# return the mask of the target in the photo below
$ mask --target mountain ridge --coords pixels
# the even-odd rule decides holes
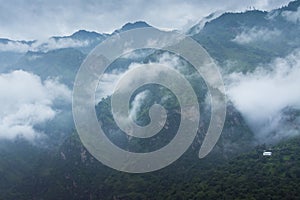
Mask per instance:
[[[223,132],[219,141],[210,154],[199,161],[198,152],[207,128],[210,114],[208,106],[201,110],[201,119],[205,120],[200,125],[199,132],[192,145],[184,155],[171,165],[156,172],[143,174],[128,174],[111,169],[99,162],[85,149],[73,125],[69,125],[63,117],[51,122],[47,125],[41,126],[46,134],[56,142],[49,148],[32,144],[21,137],[11,141],[0,141],[1,156],[0,165],[0,199],[10,200],[21,199],[81,199],[113,199],[117,200],[146,199],[268,199],[299,198],[300,180],[299,163],[300,159],[299,136],[275,145],[255,143],[253,130],[251,130],[244,117],[231,102],[227,104],[227,115]],[[249,11],[241,13],[226,13],[206,23],[201,31],[191,36],[207,50],[226,73],[246,74],[262,63],[267,63],[275,57],[283,56],[295,47],[300,47],[298,25],[286,20],[280,12]],[[59,81],[65,84],[71,89],[77,71],[90,49],[96,42],[89,47],[89,43],[74,43],[73,39],[84,41],[93,38],[99,42],[102,38],[110,36],[91,31],[80,30],[68,36],[54,36],[47,48],[59,46],[59,42],[74,46],[65,48],[52,49],[46,52],[40,51],[19,52],[14,58],[16,62],[7,67],[5,73],[15,70],[25,70],[38,75],[44,81],[51,77],[60,77]],[[107,131],[107,135],[112,138],[120,132],[113,121],[113,117],[110,112],[109,98],[101,100],[95,109],[103,128]],[[113,65],[119,69],[123,64],[126,68],[133,62],[145,64],[150,62],[154,63],[160,61],[160,52],[153,52],[142,60],[122,59]],[[286,126],[299,129],[300,112],[288,107],[282,111],[287,118],[283,120]],[[135,140],[123,134],[122,140],[125,151],[131,147],[145,149],[145,142]],[[125,31],[136,26],[140,27],[149,26],[143,22],[126,24],[118,30]],[[300,5],[296,3],[292,3],[280,11],[296,11]],[[273,157],[262,157],[263,150],[273,151]],[[166,124],[163,129],[164,133],[176,132]],[[59,113],[69,114],[67,119],[71,119],[71,107]],[[157,145],[161,142],[161,138],[151,139],[152,144]],[[273,33],[270,42],[265,37],[266,31]],[[177,124],[179,119],[171,116],[170,121]],[[225,64],[230,59],[234,60],[238,64]],[[147,107],[140,111],[144,115],[148,115]],[[246,40],[248,35],[253,36],[255,40]],[[197,78],[196,86],[201,87]],[[202,89],[200,95],[206,96]],[[282,32],[277,35],[277,29]],[[260,33],[259,38],[254,34]],[[61,133],[65,134],[59,139]],[[154,97],[153,101],[158,102]]]

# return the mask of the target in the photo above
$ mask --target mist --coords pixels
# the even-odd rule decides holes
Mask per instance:
[[[96,92],[95,97],[96,104],[100,102],[102,98],[105,98],[112,95],[115,87],[124,74],[126,74],[126,80],[122,83],[126,85],[125,88],[129,88],[132,83],[136,79],[142,77],[135,77],[128,72],[133,69],[140,67],[145,64],[137,62],[132,62],[128,67],[128,69],[124,70],[120,70],[116,69],[108,73],[104,73],[102,77],[99,82]],[[185,63],[181,62],[180,58],[176,56],[172,55],[168,53],[163,53],[158,59],[155,63],[163,65],[174,69],[180,72],[185,69]],[[134,120],[137,120],[137,115],[140,111],[141,107],[143,104],[145,99],[150,96],[150,91],[146,90],[137,94],[131,103],[131,107],[129,117]],[[134,52],[123,57],[127,58],[140,58],[146,56],[145,52]],[[151,73],[148,71],[142,78],[146,80],[150,80],[157,75],[158,72]],[[171,96],[162,97],[161,102],[162,103],[167,100]]]
[[[283,58],[278,58],[276,59],[266,66],[262,66],[258,68],[252,73],[243,74],[241,73],[235,73],[231,74],[226,78],[227,86],[227,94],[229,98],[244,117],[254,132],[257,139],[262,142],[270,142],[291,136],[299,134],[299,127],[295,126],[289,126],[289,120],[292,111],[300,109],[300,78],[300,49],[298,49],[289,55]],[[299,116],[295,115],[294,121],[300,120]]]
[[[41,81],[40,77],[34,74],[21,70],[20,70],[5,74],[0,74],[0,93],[5,95],[0,95],[0,139],[7,139],[12,140],[18,137],[21,137],[30,141],[46,136],[42,132],[35,129],[35,126],[53,119],[58,114],[59,110],[55,109],[55,101],[61,101],[70,102],[71,98],[71,91],[64,85],[55,79],[49,79],[45,81]]]
[[[131,107],[130,111],[129,116],[132,120],[137,121],[138,119],[138,118],[137,114],[141,111],[142,107],[143,104],[145,100],[149,94],[149,92],[150,91],[146,90],[142,92],[141,92],[136,95],[134,99],[131,103]]]
[[[246,44],[254,42],[261,42],[270,41],[277,37],[278,37],[282,34],[281,33],[280,31],[276,29],[272,30],[265,28],[254,27],[250,29],[248,28],[243,30],[240,34],[236,35],[236,36],[232,41],[237,43],[240,44]]]
[[[55,49],[68,48],[85,47],[89,45],[91,41],[85,40],[82,41],[80,40],[69,38],[58,38],[60,39],[48,38],[50,39],[42,40],[38,40],[31,43],[26,43],[19,41],[9,41],[6,43],[0,43],[0,52],[10,52],[25,53],[29,51],[36,51],[47,52]]]
[[[282,12],[282,16],[288,21],[295,23],[300,23],[300,8],[298,8],[297,11],[286,11]]]

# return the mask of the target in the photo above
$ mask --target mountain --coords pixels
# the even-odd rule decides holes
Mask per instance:
[[[66,41],[71,41],[74,43],[74,47],[72,48],[75,48],[81,51],[86,54],[88,53],[100,43],[108,37],[110,36],[107,34],[102,34],[92,31],[92,32],[84,30],[80,30],[76,32],[69,36],[58,37],[54,37],[50,38],[53,39],[58,43]],[[77,41],[77,46],[76,44]]]
[[[23,69],[37,74],[44,79],[48,76],[60,76],[64,82],[71,86],[76,72],[86,55],[99,44],[104,40],[111,35],[136,28],[152,27],[145,22],[140,21],[132,23],[127,23],[119,29],[114,31],[112,34],[102,34],[92,31],[80,30],[68,36],[54,36],[45,41],[15,41],[7,39],[0,39],[0,72],[6,72],[18,69]]]
[[[117,33],[137,28],[152,27],[145,22],[141,21],[138,21],[133,23],[128,23],[123,26],[119,29],[115,30],[112,34],[101,34],[94,31],[79,30],[71,35],[67,36],[57,36],[51,37],[47,40],[43,41],[16,41],[3,38],[0,38],[0,58],[1,64],[3,68],[10,66],[12,64],[28,51],[39,52],[46,52],[58,49],[69,48],[73,48],[78,50],[85,54],[87,54],[100,43],[108,37]]]
[[[196,40],[219,62],[222,67],[229,71],[240,71],[244,72],[249,71],[253,71],[259,64],[268,63],[274,58],[287,55],[300,46],[300,38],[299,34],[300,28],[299,24],[288,19],[289,11],[295,11],[299,6],[299,0],[291,3],[288,6],[268,12],[256,10],[251,10],[240,13],[224,13],[221,16],[206,23],[204,27],[197,33],[191,36]],[[230,67],[225,64],[230,61],[237,62],[236,66]],[[194,27],[189,30],[193,33]]]
[[[165,199],[184,196],[189,199],[283,199],[299,199],[300,197],[298,192],[300,188],[300,177],[299,160],[300,162],[299,146],[300,138],[297,137],[268,148],[272,151],[272,156],[268,157],[264,157],[263,154],[267,147],[264,145],[258,146],[252,151],[246,154],[241,155],[233,159],[229,162],[221,166],[211,169],[204,177],[199,174],[199,175],[188,182],[176,186],[163,197]]]
[[[281,10],[286,11],[295,11],[299,10],[300,5],[300,1],[298,0],[294,1],[291,1],[288,5],[283,7],[282,9],[281,7]]]
[[[80,30],[74,33],[70,36],[60,37],[55,37],[56,39],[63,38],[70,38],[80,40],[101,40],[105,39],[105,37],[109,36],[106,34],[100,34],[96,32],[92,31],[92,32],[84,30]]]
[[[187,35],[194,35],[198,33],[202,30],[206,23],[207,23],[218,17],[222,14],[224,13],[218,12],[214,12],[200,20],[198,23],[193,26],[187,31]]]
[[[200,101],[201,118],[200,129],[192,145],[183,156],[170,166],[152,173],[140,174],[131,174],[119,172],[104,165],[91,156],[82,144],[72,122],[71,109],[69,104],[64,108],[58,118],[48,124],[40,125],[39,129],[45,131],[47,136],[57,141],[51,145],[43,143],[32,144],[21,137],[13,141],[0,141],[0,199],[147,199],[295,199],[299,198],[299,136],[274,144],[262,144],[255,140],[255,133],[250,127],[244,117],[232,102],[228,101],[225,125],[220,139],[211,153],[203,159],[198,159],[198,152],[206,132],[211,114],[207,105],[207,86],[190,72],[191,66],[185,62],[183,72],[198,92],[197,97]],[[225,13],[217,17],[212,15],[206,19],[203,28],[201,23],[191,28],[189,32],[211,55],[217,62],[225,75],[234,72],[250,72],[277,57],[283,57],[300,47],[299,24],[288,17],[293,12],[299,10],[299,1],[295,1],[286,6],[269,12],[254,10],[238,13]],[[81,30],[69,36],[53,37],[46,42],[35,46],[35,42],[18,42],[26,50],[17,54],[4,52],[16,59],[6,64],[1,60],[4,72],[21,69],[37,74],[43,80],[53,77],[57,78],[71,89],[78,69],[90,50],[110,35]],[[177,127],[164,126],[161,133],[154,137],[144,140],[126,136],[116,125],[111,113],[110,96],[100,101],[95,108],[98,119],[109,138],[125,150],[134,150],[138,152],[146,152],[167,144],[174,136]],[[156,87],[145,86],[137,92],[148,90],[152,95],[147,97],[147,104],[141,108],[137,119],[138,123],[147,124],[149,106],[159,102],[168,108],[168,124],[172,123],[178,126],[180,118],[176,99],[170,98],[168,104],[162,101],[160,97],[169,94],[167,90]],[[133,63],[157,63],[165,54],[159,51],[150,51],[141,58],[119,58],[110,67],[123,71]],[[299,110],[288,106],[282,112],[286,118],[280,119],[287,131],[291,129],[299,130]],[[111,35],[136,28],[150,27],[145,21],[126,24]],[[273,157],[262,157],[263,150],[273,151]],[[5,45],[14,41],[2,40]],[[64,133],[61,137],[60,132]]]
[[[15,61],[19,59],[24,53],[26,46],[30,45],[35,42],[33,41],[15,41],[7,39],[1,38],[0,39],[0,72],[3,72],[5,68],[15,63]]]
[[[22,41],[18,40],[16,41],[4,38],[0,38],[0,44],[16,43],[24,44],[25,45],[30,45],[34,43],[36,41],[30,41],[20,40]],[[4,51],[4,49],[2,49],[0,50]]]
[[[76,73],[84,59],[85,55],[79,50],[72,48],[64,48],[50,51],[45,53],[43,52],[37,52],[29,51],[17,61],[14,65],[9,68],[9,70],[18,70],[20,69],[31,72],[40,76],[44,81],[49,77],[58,77],[62,83],[67,84],[71,89],[73,86],[73,82],[75,78]]]
[[[150,25],[145,22],[141,21],[139,21],[132,23],[128,23],[123,26],[119,29],[114,31],[112,34],[113,35],[117,33],[121,33],[122,32],[127,31],[138,28],[144,28],[151,27]]]
[[[34,154],[29,158],[35,165],[26,163],[26,168],[14,168],[19,173],[18,180],[12,179],[16,172],[10,169],[2,172],[2,181],[7,181],[0,188],[0,197],[4,199],[115,199],[230,199],[238,198],[243,199],[280,199],[284,196],[290,199],[297,199],[299,195],[299,162],[300,158],[299,137],[294,138],[276,145],[267,147],[263,145],[258,146],[248,153],[244,153],[221,164],[210,164],[204,161],[192,161],[194,156],[190,151],[172,165],[156,172],[143,174],[131,174],[115,171],[103,165],[94,159],[82,145],[77,135],[75,134],[68,138],[55,154],[40,152],[38,156]],[[21,153],[16,151],[15,157],[4,165],[19,164],[14,160]],[[263,151],[269,148],[273,153],[271,157],[263,157]],[[27,149],[23,154],[30,153]],[[38,157],[38,161],[32,160]],[[205,159],[213,159],[209,157]]]

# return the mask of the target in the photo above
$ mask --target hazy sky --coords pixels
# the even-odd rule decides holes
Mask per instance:
[[[0,37],[4,38],[19,39],[41,39],[56,35],[69,35],[78,30],[83,29],[109,33],[128,22],[143,20],[156,27],[170,29],[184,29],[196,23],[203,17],[215,11],[243,11],[252,7],[259,9],[268,10],[282,6],[287,4],[289,0],[241,0],[186,0],[188,1],[178,0],[119,0],[53,0],[49,1],[43,0],[9,0],[0,0]]]

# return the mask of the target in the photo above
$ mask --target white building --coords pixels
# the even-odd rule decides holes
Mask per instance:
[[[268,151],[264,151],[266,152],[263,152],[263,156],[272,156],[272,152]]]

